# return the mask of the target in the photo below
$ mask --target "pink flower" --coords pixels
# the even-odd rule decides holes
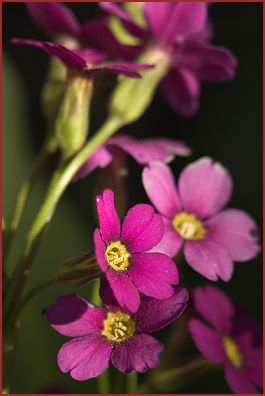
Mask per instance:
[[[124,151],[142,165],[146,165],[153,160],[157,161],[168,162],[172,161],[177,156],[185,156],[190,155],[191,149],[183,142],[171,139],[163,138],[155,138],[138,140],[130,136],[120,134],[108,140],[106,144],[103,145],[95,151],[77,173],[74,179],[75,180],[81,179],[86,177],[98,167],[104,168],[111,163],[115,154],[118,150]]]
[[[163,236],[164,229],[161,215],[154,212],[154,208],[150,205],[144,204],[140,204],[136,205],[129,210],[121,226],[114,204],[114,195],[113,191],[106,189],[101,196],[97,196],[96,202],[100,228],[95,230],[94,235],[95,254],[99,265],[101,269],[106,275],[115,296],[119,304],[132,312],[136,312],[140,303],[139,291],[152,298],[163,299],[172,296],[174,292],[172,285],[176,285],[179,280],[177,268],[174,263],[167,255],[160,253],[149,253],[148,251],[159,243]]]
[[[164,236],[161,242],[152,250],[163,252],[173,257],[182,247],[187,262],[193,269],[208,279],[215,281],[219,278],[227,282],[231,277],[233,272],[233,261],[246,261],[256,256],[260,249],[256,237],[257,227],[255,221],[246,213],[237,209],[223,209],[231,197],[232,189],[232,180],[227,170],[220,163],[215,163],[209,158],[205,157],[187,166],[182,172],[176,185],[171,171],[166,165],[156,162],[151,163],[149,167],[144,169],[143,176],[143,184],[150,200],[158,211],[162,214],[164,222]]]
[[[153,51],[153,53],[160,53],[164,60],[168,60],[169,70],[161,84],[162,91],[171,106],[176,112],[185,117],[191,116],[198,110],[200,93],[200,82],[219,82],[234,79],[237,62],[233,54],[225,48],[212,45],[208,43],[211,37],[211,30],[207,16],[208,12],[208,6],[206,2],[143,2],[143,18],[145,22],[144,26],[137,24],[125,9],[117,3],[109,2],[100,2],[99,5],[106,11],[118,17],[130,34],[136,37],[139,42],[138,49],[138,55],[146,51]],[[113,48],[110,44],[108,51]]]
[[[227,295],[217,288],[212,286],[195,288],[193,296],[195,308],[202,318],[207,321],[207,325],[200,320],[192,319],[189,323],[189,328],[193,339],[197,347],[201,352],[205,356],[211,361],[218,364],[224,364],[225,374],[226,379],[231,389],[236,393],[247,393],[249,394],[258,393],[256,388],[262,386],[262,346],[257,346],[255,338],[251,327],[247,325],[238,328],[238,322],[237,312],[234,305]]]
[[[56,304],[48,308],[47,317],[50,324],[59,333],[72,339],[63,345],[58,354],[58,364],[61,371],[65,373],[70,372],[71,377],[76,380],[81,381],[96,377],[106,370],[111,362],[120,371],[126,373],[133,371],[144,372],[159,365],[159,355],[163,349],[163,344],[148,334],[159,330],[179,317],[187,305],[188,295],[187,290],[182,288],[176,289],[174,293],[170,298],[160,301],[147,297],[143,298],[138,310],[134,315],[120,307],[105,282],[100,294],[106,306],[107,310],[91,304],[82,298],[73,294],[63,296],[58,298]]]

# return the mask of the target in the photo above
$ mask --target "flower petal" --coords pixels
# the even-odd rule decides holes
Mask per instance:
[[[106,370],[108,368],[111,352],[113,348],[112,344],[106,341],[103,336],[97,335],[90,335],[83,338],[77,338],[70,341],[62,346],[58,354],[58,364],[61,371],[65,373],[70,371],[71,378],[81,381],[96,377]]]
[[[228,383],[228,384],[232,390],[234,392],[238,394],[254,394],[259,393],[252,383],[250,381],[245,375],[244,371],[237,368],[230,363],[228,361],[225,366],[225,376]]]
[[[200,85],[198,80],[195,74],[191,70],[186,67],[182,66],[177,68],[172,69],[167,75],[162,82],[161,88],[164,95],[172,109],[183,117],[191,117],[198,110],[199,106]]]
[[[140,164],[144,165],[148,165],[152,161],[170,162],[174,159],[176,155],[185,156],[190,155],[191,151],[189,147],[183,142],[171,139],[162,138],[158,138],[137,140],[132,137],[124,135],[118,135],[109,140],[107,144],[113,145],[121,149],[127,153],[131,156]]]
[[[44,42],[36,40],[22,39],[17,39],[15,38],[10,41],[14,44],[19,45],[24,45],[33,46],[42,50],[51,56],[55,56],[61,60],[66,66],[80,70],[86,69],[86,61],[74,51],[71,50],[61,45],[50,43],[52,42]]]
[[[131,259],[131,264],[128,270],[129,275],[138,289],[146,295],[159,299],[163,299],[171,297],[174,293],[174,288],[171,286],[178,284],[179,280],[178,270],[174,262],[166,255],[159,253],[141,253],[137,254],[134,254]]]
[[[230,257],[224,248],[208,239],[200,241],[185,241],[184,248],[184,252],[185,258],[187,262],[192,268],[203,276],[210,280],[215,281],[219,278],[225,281],[229,281],[231,279],[233,272],[233,263]]]
[[[230,175],[226,169],[219,163],[214,163],[212,159],[207,157],[205,157],[192,163],[183,170],[180,176],[178,185],[180,197],[185,211],[195,214],[202,219],[214,214],[224,207],[230,198],[232,190],[232,180]]]
[[[100,168],[104,168],[110,164],[113,158],[113,157],[109,150],[103,145],[95,151],[94,152],[85,163],[79,170],[76,174],[73,180],[76,181],[85,178],[97,168],[100,167]]]
[[[109,283],[105,277],[100,280],[100,289],[99,291],[100,297],[105,307],[109,310],[111,310],[111,307],[115,307],[119,306],[119,304],[116,299],[112,290]]]
[[[216,363],[223,363],[225,360],[225,355],[223,347],[222,336],[209,327],[199,320],[195,319],[191,319],[189,323],[189,330],[194,341],[196,345],[200,352],[210,360]]]
[[[137,334],[125,343],[116,344],[111,355],[111,359],[114,366],[120,371],[126,373],[133,371],[141,372],[146,372],[150,368],[154,368],[158,366],[159,362],[159,355],[163,349],[163,345],[157,340],[150,336],[146,334]]]
[[[145,29],[140,26],[134,22],[128,13],[119,5],[113,2],[99,2],[99,6],[106,11],[116,16],[121,20],[128,31],[130,33],[136,37],[142,38],[145,34]]]
[[[124,271],[127,273],[119,273],[109,268],[106,274],[107,279],[113,292],[115,297],[120,305],[134,314],[136,312],[140,304],[140,298],[139,293],[137,289],[127,274],[128,271]]]
[[[237,62],[235,57],[228,49],[193,40],[191,40],[184,43],[182,47],[183,54],[181,56],[181,63],[192,70],[200,80],[208,82],[220,82],[232,79],[235,77],[235,70]]]
[[[167,24],[164,29],[161,33],[163,42],[170,43],[174,42],[177,36],[185,37],[194,35],[200,32],[204,27],[206,22],[207,16],[207,3],[201,2],[175,2],[174,4],[175,6],[170,15]]]
[[[97,228],[94,232],[94,237],[93,235],[94,240],[95,254],[97,261],[100,267],[103,272],[107,272],[106,271],[108,267],[108,263],[106,259],[105,253],[106,247],[104,241],[103,241],[99,230]]]
[[[155,246],[150,250],[149,249],[149,253],[152,252],[162,253],[167,255],[170,257],[175,257],[175,255],[179,252],[183,245],[183,240],[175,230],[172,225],[172,221],[164,217],[161,218],[163,218],[164,228],[164,234],[162,240]]]
[[[50,306],[47,311],[47,318],[51,326],[62,335],[73,337],[82,336],[100,331],[102,328],[102,323],[106,316],[106,312],[100,308],[89,303],[82,298],[74,294],[71,294],[62,296],[57,299],[56,304]]]
[[[168,2],[143,2],[144,6],[143,6],[145,17],[148,23],[148,25],[150,29],[154,36],[159,38],[161,37],[161,33],[165,27],[165,26],[168,22],[168,18],[170,15],[174,6],[175,5]]]
[[[155,247],[161,240],[163,236],[164,230],[163,222],[161,214],[154,214],[153,218],[149,223],[146,228],[143,232],[128,243],[128,247],[130,252],[134,253],[138,253],[147,251],[150,249]]]
[[[165,216],[171,219],[173,218],[175,214],[181,210],[181,204],[178,195],[177,189],[175,183],[174,177],[169,167],[159,162],[151,162],[148,167],[144,168],[142,176],[143,182],[144,187],[149,199],[160,213]]]
[[[219,244],[226,249],[232,260],[239,261],[245,261],[254,258],[260,250],[257,240],[257,226],[254,220],[246,213],[240,210],[234,209],[226,209],[205,222],[209,237],[213,241]]]
[[[122,226],[121,238],[124,243],[128,243],[132,241],[142,234],[152,221],[155,214],[154,209],[151,205],[145,204],[138,204],[129,209],[124,220]],[[160,240],[163,237],[161,236]]]
[[[239,335],[235,337],[235,341],[238,345],[240,350],[244,357],[244,368],[245,376],[254,383],[257,387],[262,387],[263,378],[262,373],[263,375],[262,364],[263,360],[262,353],[262,346],[258,347],[255,347],[255,334],[250,332],[243,329],[244,332]]]
[[[153,65],[145,64],[140,64],[129,62],[125,62],[109,61],[104,63],[93,66],[92,71],[94,72],[98,72],[102,71],[109,72],[115,74],[120,74],[133,78],[141,78],[141,75],[136,71],[138,70],[142,70],[149,69],[153,67]]]
[[[140,51],[139,46],[126,45],[119,43],[112,33],[108,26],[109,17],[103,17],[103,18],[83,23],[81,27],[81,38],[85,41],[86,45],[92,46],[93,48],[97,48],[102,51],[117,58],[124,59],[128,60],[135,59]]]
[[[97,196],[96,199],[97,210],[100,228],[101,235],[106,244],[110,242],[118,240],[120,239],[120,222],[114,203],[114,194],[111,189],[104,190],[102,195]]]
[[[29,13],[32,18],[45,32],[52,36],[57,35],[66,34],[70,35],[75,36],[79,33],[79,24],[77,20],[68,7],[61,3],[41,2],[26,2],[25,5]]]
[[[232,327],[232,319],[235,311],[233,304],[228,296],[221,290],[216,287],[209,285],[195,288],[193,292],[193,300],[194,306],[197,312],[204,319],[209,323],[219,329],[224,333],[230,334]]]
[[[175,292],[173,296],[167,299],[159,300],[152,298],[144,296],[141,303],[140,307],[135,316],[136,321],[137,325],[137,333],[148,333],[158,331],[166,326],[178,318],[182,313],[187,306],[187,302],[189,297],[187,289],[183,288],[175,288]]]

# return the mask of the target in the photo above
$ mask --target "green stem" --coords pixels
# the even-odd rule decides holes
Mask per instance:
[[[100,306],[101,304],[101,300],[99,294],[100,281],[99,279],[95,279],[93,282],[92,287],[91,298],[91,302],[92,300],[93,304]]]
[[[127,375],[127,393],[130,394],[136,394],[137,392],[138,377],[137,372],[133,372]]]
[[[203,376],[215,371],[219,370],[222,366],[214,364],[205,358],[201,356],[189,362],[185,365],[171,369],[160,372],[155,373],[150,379],[141,385],[138,389],[138,393],[151,393],[155,392],[166,393],[170,393],[175,392],[192,382]]]
[[[110,392],[109,383],[109,379],[108,372],[106,371],[97,378],[98,394],[109,394]]]
[[[10,310],[14,303],[20,300],[22,295],[28,278],[30,274],[33,260],[44,233],[51,220],[58,203],[63,193],[73,178],[76,173],[94,151],[99,147],[121,127],[123,121],[119,118],[110,116],[103,125],[98,132],[84,147],[75,157],[69,160],[61,161],[58,168],[55,172],[53,176],[42,206],[29,232],[26,242],[24,253],[17,266],[11,279],[4,303],[3,311],[5,321],[10,314]]]
[[[6,227],[6,234],[5,243],[3,249],[3,267],[6,265],[8,256],[10,251],[15,234],[18,228],[27,202],[30,194],[33,188],[41,173],[45,167],[55,150],[56,150],[57,144],[53,136],[48,138],[40,152],[33,167],[32,172],[27,180],[23,184],[18,194],[13,215],[11,220],[10,227]]]
[[[11,323],[15,323],[24,307],[25,307],[30,300],[41,291],[46,288],[54,284],[59,282],[59,280],[57,274],[54,274],[54,275],[47,279],[41,282],[34,287],[27,293],[24,296],[21,300],[19,304],[18,304],[13,312],[10,317],[10,321]]]

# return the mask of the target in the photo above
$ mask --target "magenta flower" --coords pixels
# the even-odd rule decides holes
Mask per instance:
[[[199,351],[211,361],[218,364],[224,364],[225,376],[230,387],[234,392],[239,394],[246,393],[250,394],[259,393],[256,388],[261,388],[262,384],[262,346],[257,347],[255,338],[251,327],[245,326],[238,328],[238,320],[235,307],[227,295],[217,288],[212,286],[195,288],[193,296],[195,308],[202,318],[207,321],[207,325],[200,320],[192,319],[189,323],[189,328],[193,339]]]
[[[255,221],[246,213],[237,209],[223,209],[231,197],[232,189],[232,180],[227,170],[220,163],[215,163],[209,158],[205,157],[188,165],[182,172],[176,185],[171,171],[166,165],[156,162],[151,163],[143,172],[143,183],[148,197],[158,211],[162,214],[164,222],[164,236],[161,242],[152,250],[163,252],[173,257],[182,247],[187,262],[193,269],[208,279],[215,281],[219,278],[227,282],[231,277],[233,272],[233,261],[246,261],[256,256],[260,249],[257,240],[257,227]]]
[[[137,312],[133,315],[119,306],[105,282],[101,295],[107,309],[100,308],[73,294],[63,296],[58,298],[56,304],[48,308],[47,317],[51,326],[62,335],[73,338],[61,347],[58,354],[58,363],[60,370],[64,373],[70,372],[71,377],[76,380],[81,381],[96,377],[102,373],[109,367],[110,362],[121,372],[128,373],[132,371],[144,372],[159,365],[159,355],[163,349],[162,343],[149,335],[149,333],[160,330],[179,317],[187,305],[188,293],[185,288],[178,288],[170,298],[163,300],[157,300],[147,297],[143,298]]]
[[[146,50],[158,54],[168,60],[169,70],[161,85],[162,91],[172,108],[182,116],[188,117],[194,114],[199,107],[200,81],[211,82],[218,82],[233,79],[235,75],[236,59],[230,51],[222,47],[214,46],[208,43],[211,35],[207,18],[208,7],[206,2],[143,2],[143,13],[146,26],[140,26],[134,21],[124,8],[116,3],[108,2],[98,3],[103,9],[119,18],[128,32],[143,42],[138,48],[138,55]],[[111,46],[107,49],[111,51]]]
[[[161,215],[154,212],[154,208],[150,205],[144,204],[140,204],[136,205],[129,210],[121,226],[114,204],[114,193],[108,189],[103,192],[102,196],[97,196],[96,202],[100,228],[95,230],[94,235],[95,254],[99,265],[101,269],[106,275],[115,296],[119,304],[132,312],[136,312],[140,303],[140,297],[139,292],[151,297],[159,299],[164,299],[173,295],[175,289],[171,286],[177,284],[179,280],[177,268],[174,263],[167,255],[160,253],[149,253],[148,251],[159,243],[163,236],[163,223]]]
[[[12,43],[18,45],[25,45],[37,47],[47,53],[48,55],[57,57],[69,68],[83,72],[89,75],[93,75],[98,72],[103,72],[103,71],[115,74],[122,74],[128,77],[135,78],[140,78],[141,76],[136,70],[143,70],[152,67],[151,65],[137,64],[131,62],[115,61],[105,61],[107,55],[91,48],[87,48],[71,50],[62,45],[49,42],[44,42],[36,40],[24,39],[18,39],[16,38],[11,40]]]
[[[85,178],[87,176],[98,167],[104,168],[111,163],[116,152],[122,150],[136,160],[140,165],[148,165],[149,162],[154,160],[168,163],[174,159],[176,155],[181,156],[185,156],[190,155],[191,149],[183,142],[171,139],[163,138],[144,139],[138,140],[130,136],[124,135],[119,135],[107,140],[109,141],[95,151],[77,173],[74,180]]]
[[[25,3],[27,10],[33,20],[44,32],[47,36],[54,39],[57,44],[64,44],[67,48],[74,49],[81,47],[90,47],[105,52],[110,46],[112,49],[112,55],[120,57],[130,59],[132,58],[132,49],[131,47],[119,44],[108,28],[106,18],[101,18],[96,20],[84,22],[80,24],[70,9],[62,3],[40,2],[32,2],[28,3]]]

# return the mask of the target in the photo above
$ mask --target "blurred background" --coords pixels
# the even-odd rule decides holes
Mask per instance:
[[[137,137],[164,136],[184,140],[193,148],[193,155],[189,158],[177,158],[171,165],[176,177],[187,163],[206,154],[223,163],[230,171],[234,180],[234,192],[230,206],[240,208],[250,213],[257,220],[261,233],[262,217],[262,197],[261,193],[262,159],[262,7],[262,3],[215,3],[209,8],[215,30],[214,43],[232,49],[239,62],[236,80],[219,84],[203,84],[199,112],[191,119],[182,119],[172,112],[158,91],[150,108],[138,122],[123,129]],[[41,39],[46,38],[27,14],[23,3],[3,3],[3,10],[3,216],[9,222],[19,188],[29,173],[33,162],[44,139],[46,128],[40,105],[40,93],[47,69],[48,57],[37,49],[12,46],[9,41],[13,37]],[[90,286],[83,286],[77,290],[67,285],[59,285],[42,291],[23,311],[13,374],[13,393],[43,393],[47,387],[61,387],[64,393],[92,393],[96,391],[94,379],[80,384],[58,370],[56,360],[57,350],[66,339],[52,331],[41,311],[55,301],[57,295],[76,291],[84,297],[89,297]],[[69,257],[92,248],[92,233],[96,223],[94,208],[95,191],[108,185],[106,172],[95,172],[88,178],[71,185],[61,201],[36,258],[29,287],[54,273],[60,262]],[[262,259],[261,255],[253,261],[236,264],[236,270],[229,284],[217,283],[237,301],[243,304],[254,318],[262,322]],[[38,210],[55,162],[47,168],[31,197],[9,261],[9,270],[13,267],[23,247],[27,229]],[[128,158],[127,197],[129,206],[139,202],[148,202],[141,181],[141,167]],[[221,372],[203,378],[180,390],[187,393],[230,393]],[[105,84],[104,93],[99,91],[94,99],[92,126],[93,130],[102,122],[105,112],[106,98],[112,90],[115,79],[108,76],[102,79],[99,85]],[[177,328],[173,325],[158,335],[166,342],[170,342],[172,346],[171,353],[172,365],[181,364],[183,357],[181,337],[174,341]],[[96,3],[75,3],[67,4],[81,21],[93,18],[100,13]],[[186,265],[183,269],[183,280],[189,288],[207,282]],[[178,324],[183,340],[183,344],[187,343],[190,356],[196,352],[186,332]]]

